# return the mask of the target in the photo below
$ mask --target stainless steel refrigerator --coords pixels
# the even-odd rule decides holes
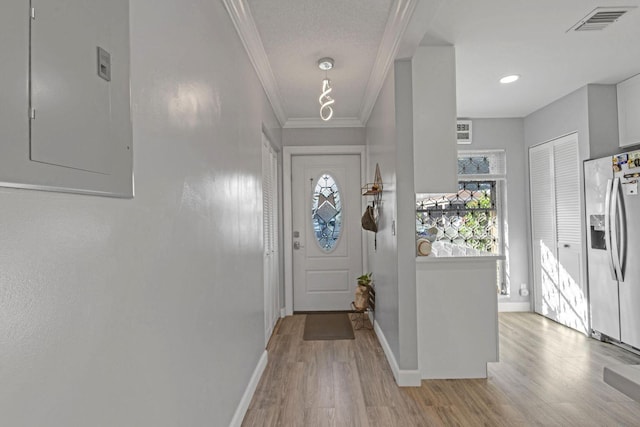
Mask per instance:
[[[640,350],[640,197],[638,193],[638,182],[640,178],[640,150],[584,162],[586,216],[587,220],[587,235],[589,294],[591,321],[591,327],[595,335],[601,335],[603,339],[611,338]]]

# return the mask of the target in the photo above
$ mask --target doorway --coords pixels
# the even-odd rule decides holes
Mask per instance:
[[[553,320],[587,334],[589,325],[586,283],[583,279],[584,260],[583,253],[582,205],[580,185],[580,162],[577,132],[529,148],[530,207],[531,215],[534,292],[534,308],[536,312]]]
[[[285,280],[285,311],[288,316],[294,311],[325,311],[348,310],[354,294],[357,277],[364,271],[365,261],[363,249],[365,236],[360,227],[360,217],[362,213],[363,203],[360,192],[364,166],[364,146],[341,146],[337,147],[285,147],[283,163],[284,177],[284,218]]]
[[[280,292],[279,281],[279,251],[278,226],[278,163],[277,154],[267,137],[263,132],[262,137],[262,156],[263,222],[263,233],[264,249],[263,258],[265,333],[265,345],[268,343],[280,314],[279,296]]]

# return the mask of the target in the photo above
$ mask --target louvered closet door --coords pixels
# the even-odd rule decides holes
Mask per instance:
[[[557,321],[587,334],[588,328],[587,296],[586,283],[582,279],[582,237],[580,175],[580,165],[577,135],[572,134],[555,141],[553,147],[556,218],[557,242],[558,270],[559,309]]]
[[[577,134],[572,134],[532,148],[529,152],[530,166],[530,190],[533,245],[533,255],[535,311],[558,322],[586,333],[588,329],[586,291],[586,285],[581,275],[583,265],[580,175],[580,164]]]
[[[265,344],[267,343],[279,316],[279,283],[278,238],[278,215],[277,156],[266,136],[263,135],[262,159],[263,211],[263,233],[264,249],[263,258],[264,292],[265,338]]]
[[[553,153],[551,144],[543,144],[530,149],[529,153],[530,171],[530,198],[532,225],[533,255],[532,261],[534,285],[534,308],[536,312],[556,320],[557,316],[559,301],[557,265],[556,224],[554,220],[555,216],[555,194],[553,178]]]

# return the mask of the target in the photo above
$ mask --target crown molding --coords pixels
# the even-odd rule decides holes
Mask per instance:
[[[363,102],[360,109],[360,115],[359,119],[362,124],[366,124],[372,111],[389,69],[393,63],[398,52],[400,44],[414,12],[419,0],[396,0],[392,7],[378,51],[377,56],[368,81]]]
[[[363,127],[366,123],[374,106],[388,71],[396,56],[402,39],[419,0],[396,0],[386,24],[385,29],[367,85],[364,98],[360,110],[359,118],[333,118],[329,124],[318,118],[287,119],[277,84],[260,36],[249,8],[245,0],[222,0],[262,85],[277,118],[282,128],[314,128],[337,127]]]
[[[278,87],[260,36],[249,8],[244,0],[222,0],[228,12],[253,66],[263,87],[276,116],[281,126],[287,121]]]
[[[350,118],[333,118],[330,120],[325,122],[319,118],[292,118],[287,120],[283,127],[284,129],[303,128],[359,128],[364,127],[364,125],[359,118],[354,117]]]

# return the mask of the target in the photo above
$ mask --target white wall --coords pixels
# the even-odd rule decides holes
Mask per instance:
[[[526,188],[528,181],[525,173],[526,165],[526,154],[524,146],[524,120],[519,118],[510,118],[508,119],[472,119],[473,141],[471,145],[459,145],[458,150],[467,149],[477,150],[490,149],[504,149],[506,154],[507,174],[507,200],[506,207],[508,223],[509,279],[511,287],[509,298],[501,298],[499,302],[521,302],[528,301],[530,297],[521,297],[519,293],[520,283],[529,283],[528,274],[529,246],[527,238],[527,209]]]
[[[282,140],[283,146],[315,146],[338,145],[365,145],[365,128],[287,128],[282,130]]]
[[[531,226],[530,209],[528,148],[573,132],[577,132],[578,138],[580,161],[614,154],[621,151],[618,144],[616,85],[587,85],[559,99],[524,118],[524,142],[526,159],[525,172],[527,179],[526,183],[527,237],[531,251]],[[581,199],[581,220],[585,229],[584,206],[583,202],[584,186],[583,170],[580,166],[580,188],[578,189]],[[586,278],[586,241],[583,241],[583,277]],[[530,264],[529,283],[533,284],[533,275]]]
[[[525,147],[527,150],[532,146],[548,141],[573,132],[578,132],[580,151],[588,155],[589,149],[588,98],[587,85],[567,95],[531,114],[525,118]],[[528,159],[528,150],[526,153]]]
[[[618,144],[616,85],[587,85],[561,98],[529,115],[525,119],[525,144],[526,148],[554,139],[572,132],[578,132],[581,159],[595,158],[620,152]]]
[[[279,145],[278,125],[221,1],[131,0],[132,93],[136,198],[128,200],[0,188],[0,424],[10,426],[227,426],[264,348],[263,323],[260,131],[264,124]]]
[[[395,357],[399,358],[399,315],[398,278],[398,256],[397,239],[392,230],[392,222],[396,220],[397,196],[396,162],[397,154],[395,110],[394,72],[392,68],[389,72],[368,121],[366,129],[367,136],[368,178],[372,181],[376,163],[380,168],[384,189],[379,210],[379,220],[377,238],[377,250],[374,251],[373,234],[368,232],[368,254],[369,270],[373,272],[374,283],[376,287],[376,320],[383,332]]]
[[[589,139],[590,149],[589,158],[597,158],[614,154],[625,150],[619,148],[619,135],[617,109],[617,93],[615,85],[597,85],[593,84],[587,86],[589,105],[588,115],[589,131]]]
[[[416,231],[415,227],[416,215],[415,211],[414,162],[414,144],[415,128],[413,124],[414,117],[413,88],[414,80],[411,61],[395,61],[394,79],[396,134],[397,147],[396,166],[397,183],[396,187],[397,201],[397,214],[396,223],[398,267],[399,317],[399,332],[400,356],[398,361],[400,369],[408,371],[418,369],[416,286]]]
[[[535,145],[575,131],[578,132],[582,159],[604,156],[618,152],[617,143],[618,138],[616,96],[615,85],[588,85],[568,95],[533,113],[525,119],[473,119],[473,142],[468,149],[505,149],[507,158],[507,205],[509,238],[511,297],[500,302],[521,302],[528,301],[530,297],[522,297],[518,294],[521,283],[527,283],[530,290],[533,284],[529,279],[530,238],[528,162],[528,148]],[[466,145],[458,148],[465,149]]]
[[[413,140],[411,82],[411,63],[407,61],[398,61],[388,74],[367,124],[367,143],[369,176],[373,176],[376,163],[380,166],[384,187],[377,238],[377,250],[374,250],[373,235],[369,233],[369,268],[373,272],[376,289],[376,320],[385,336],[399,369],[403,371],[417,371],[417,328],[415,264],[415,195],[413,183]]]

